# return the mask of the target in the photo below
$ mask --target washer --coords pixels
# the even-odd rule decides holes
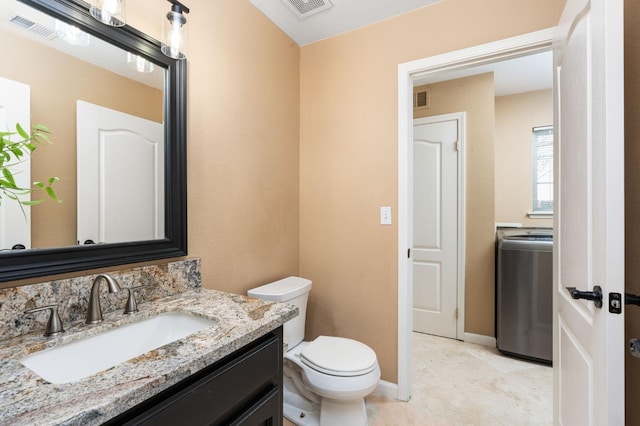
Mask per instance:
[[[553,232],[551,228],[498,228],[496,236],[496,332],[498,349],[505,354],[551,364],[552,356],[552,330]]]

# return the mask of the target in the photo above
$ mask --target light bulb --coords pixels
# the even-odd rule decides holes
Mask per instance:
[[[181,25],[175,21],[174,21],[172,25],[172,31],[170,37],[170,49],[172,57],[178,57],[182,41],[181,30]]]
[[[75,26],[67,24],[61,21],[57,20],[55,22],[56,33],[57,37],[66,42],[73,45],[81,46],[85,46],[90,43],[90,39],[89,35]]]
[[[127,52],[127,61],[130,67],[138,72],[143,73],[151,73],[154,69],[154,65],[143,57]]]
[[[188,44],[187,30],[186,25],[187,21],[184,15],[189,13],[189,8],[177,0],[167,0],[172,4],[171,9],[164,17],[161,48],[162,53],[172,58],[181,60],[186,58],[186,48]]]
[[[94,5],[91,5],[90,12],[93,17],[106,25],[113,26],[121,26],[125,25],[125,22],[123,0],[96,0]]]
[[[166,14],[167,20],[165,26],[166,26],[165,35],[162,48],[163,53],[175,59],[182,59],[185,57],[184,50],[186,43],[186,35],[184,26],[186,23],[186,18],[179,12],[171,11]]]

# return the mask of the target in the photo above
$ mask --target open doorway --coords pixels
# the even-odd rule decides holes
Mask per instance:
[[[412,344],[413,274],[411,257],[407,255],[407,248],[413,248],[412,198],[413,190],[412,150],[410,144],[413,140],[413,106],[411,100],[414,88],[454,79],[459,79],[492,71],[478,67],[511,59],[522,58],[550,50],[552,30],[547,30],[477,47],[400,65],[399,70],[399,262],[399,358],[398,399],[408,400],[411,395]],[[473,276],[477,281],[479,272],[468,267],[471,260],[468,255],[473,244],[484,243],[485,247],[477,253],[479,265],[484,257],[483,267],[488,271],[484,286],[477,292],[468,286],[458,294],[463,309],[457,313],[463,325],[472,322],[475,327],[467,328],[458,339],[495,346],[492,317],[484,324],[478,324],[474,318],[475,313],[463,308],[476,305],[465,304],[464,299],[494,309],[493,255],[492,248],[486,245],[492,246],[495,231],[494,164],[494,154],[483,160],[492,163],[487,168],[481,160],[472,165],[479,170],[479,175],[472,174],[471,165],[467,166],[466,208],[462,233],[466,225],[467,230],[462,239],[467,255],[467,276]],[[472,183],[482,183],[483,176],[491,183],[491,191],[474,190]],[[482,218],[478,209],[474,208],[473,197],[479,198],[475,202],[484,203],[491,206]],[[467,162],[472,161],[471,155],[476,154],[482,160],[482,154],[468,149]],[[506,72],[517,77],[521,81],[524,74],[513,71]],[[476,228],[469,225],[481,219],[483,223]],[[548,70],[550,79],[551,67],[549,63]],[[494,136],[489,136],[492,144]],[[464,111],[464,107],[456,110]]]

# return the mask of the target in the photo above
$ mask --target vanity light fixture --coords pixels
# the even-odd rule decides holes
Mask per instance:
[[[140,56],[127,52],[127,62],[130,67],[135,70],[141,73],[149,73],[153,72],[154,68],[154,64]]]
[[[161,50],[163,54],[175,59],[186,59],[187,32],[185,26],[187,21],[184,15],[189,13],[189,8],[177,0],[166,0],[172,4],[171,11],[166,14],[166,19],[164,19],[163,30],[161,44]]]
[[[125,17],[125,13],[124,0],[91,0],[90,13],[95,19],[103,23],[103,24],[115,27],[119,27],[124,26],[126,22]]]
[[[60,39],[70,44],[78,46],[85,46],[89,45],[90,41],[89,34],[81,30],[77,27],[66,23],[56,19],[55,24],[56,36]]]

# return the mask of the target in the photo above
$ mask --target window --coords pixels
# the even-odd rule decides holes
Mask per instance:
[[[532,213],[544,213],[551,214],[553,210],[553,126],[547,126],[533,128],[533,190]]]

